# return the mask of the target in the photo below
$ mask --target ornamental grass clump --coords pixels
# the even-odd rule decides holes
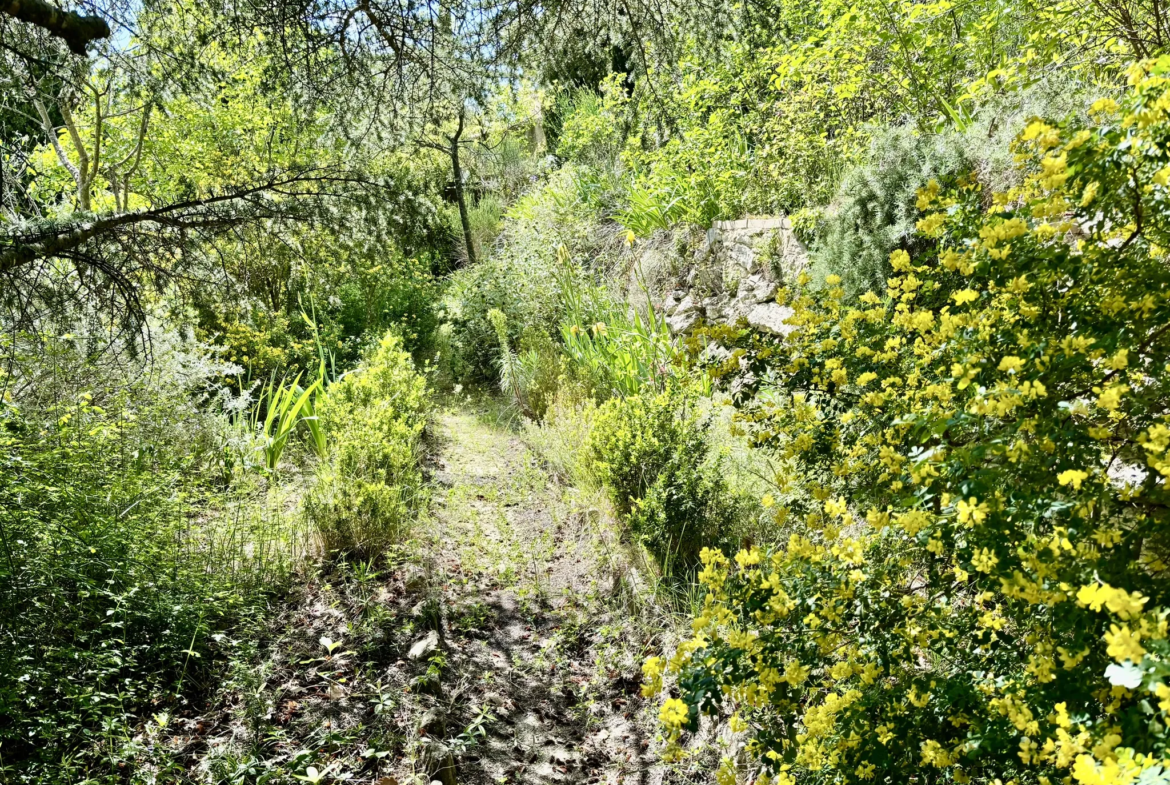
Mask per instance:
[[[785,547],[702,553],[705,604],[693,622],[694,636],[663,660],[648,663],[648,693],[666,683],[689,708],[685,718],[675,702],[662,714],[674,755],[682,732],[696,729],[699,713],[733,712],[732,726],[754,757],[754,782],[974,782],[1102,785],[1165,781],[1170,700],[1170,574],[1170,263],[1170,60],[1134,68],[1125,105],[1094,103],[1091,127],[1032,121],[1016,142],[1025,182],[1008,193],[986,194],[972,177],[945,187],[933,181],[917,195],[918,231],[932,243],[914,257],[896,250],[886,288],[847,306],[839,280],[791,295],[796,331],[783,339],[726,331],[740,364],[764,380],[742,415],[757,443],[793,469],[777,481],[805,486],[775,511]]]

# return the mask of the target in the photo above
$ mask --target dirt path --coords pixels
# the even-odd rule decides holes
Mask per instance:
[[[654,763],[654,711],[639,695],[641,662],[654,648],[655,627],[612,599],[614,555],[605,544],[615,539],[589,498],[556,484],[514,432],[468,407],[439,416],[431,509],[404,541],[379,561],[341,560],[303,575],[250,635],[222,642],[228,662],[217,683],[206,685],[207,701],[182,708],[161,733],[148,729],[140,740],[158,760],[158,780],[237,783],[347,782],[365,785],[538,785],[545,783],[660,785],[697,781],[663,773]],[[163,775],[174,770],[188,772],[175,780]]]
[[[465,411],[446,414],[440,421],[441,455],[437,468],[434,527],[438,551],[435,565],[445,610],[441,631],[448,672],[456,682],[445,685],[445,700],[453,717],[480,735],[457,755],[458,783],[650,783],[651,745],[638,720],[638,633],[607,615],[604,602],[614,583],[593,516],[576,508],[566,491],[554,484],[518,436]]]

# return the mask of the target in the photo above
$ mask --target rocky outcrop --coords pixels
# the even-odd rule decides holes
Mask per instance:
[[[673,290],[666,292],[660,307],[672,332],[678,334],[690,330],[701,320],[710,323],[736,323],[742,318],[755,329],[775,334],[785,334],[793,328],[785,323],[792,310],[775,302],[776,292],[807,266],[807,252],[795,236],[788,218],[783,216],[715,222],[695,252],[693,265]]]

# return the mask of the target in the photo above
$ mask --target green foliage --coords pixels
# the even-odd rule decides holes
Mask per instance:
[[[316,410],[330,440],[328,460],[320,467],[318,480],[305,499],[305,509],[327,553],[377,559],[389,545],[401,540],[412,520],[424,509],[426,494],[419,464],[422,450],[422,435],[427,423],[429,402],[425,379],[416,372],[410,355],[404,351],[400,338],[388,333],[359,366],[329,387],[327,395]]]
[[[622,74],[611,74],[602,81],[598,93],[588,89],[575,91],[562,99],[558,111],[564,117],[557,145],[557,154],[563,159],[594,168],[605,168],[613,165],[623,148],[631,122],[631,101],[624,84]]]
[[[564,313],[561,329],[562,346],[570,370],[589,388],[602,397],[613,395],[633,395],[645,389],[661,389],[671,375],[675,352],[669,330],[661,316],[651,309],[645,315],[619,301],[604,287],[581,279],[563,247],[557,251],[561,261],[558,276]]]
[[[305,389],[298,385],[302,374],[298,374],[289,384],[272,379],[262,392],[256,404],[256,419],[262,406],[267,412],[260,428],[263,438],[262,449],[268,471],[273,472],[277,469],[288,440],[298,425],[312,416],[314,397],[319,396],[323,380],[319,378]],[[314,416],[311,421],[311,443],[320,453],[325,451],[325,436],[319,422]]]
[[[220,650],[215,638],[258,608],[264,591],[281,587],[297,547],[296,529],[244,486],[222,487],[221,448],[231,431],[215,381],[234,369],[162,332],[155,336],[153,365],[122,368],[89,360],[84,337],[67,336],[39,348],[41,357],[20,359],[13,384],[35,378],[34,388],[0,402],[0,637],[0,777],[13,782],[121,782],[120,764],[135,757],[138,722],[206,688]]]
[[[649,237],[653,232],[667,230],[687,216],[687,206],[681,198],[674,196],[673,188],[662,191],[650,190],[644,183],[634,182],[626,195],[626,205],[618,217],[618,221],[637,237]],[[694,222],[701,223],[703,218],[699,215]]]
[[[594,471],[594,466],[589,445],[589,438],[597,408],[595,401],[579,388],[571,384],[559,384],[549,401],[540,423],[525,422],[525,440],[539,452],[543,460],[557,476],[581,489],[595,489],[599,483]]]
[[[576,170],[570,167],[558,171],[549,181],[513,206],[493,253],[476,265],[458,270],[449,280],[440,307],[446,355],[439,358],[439,364],[455,382],[494,383],[498,380],[499,337],[486,315],[496,308],[506,317],[508,345],[516,348],[525,335],[540,332],[550,336],[558,333],[563,311],[557,249],[562,245],[575,250],[597,248],[597,221],[593,209],[581,200],[574,182]]]
[[[435,302],[438,289],[425,258],[408,258],[389,241],[377,243],[377,234],[392,231],[390,226],[371,226],[375,219],[361,212],[349,217],[374,237],[363,237],[356,231],[323,228],[298,234],[277,247],[253,247],[264,239],[257,236],[224,254],[231,280],[228,292],[209,290],[196,297],[197,335],[227,348],[227,358],[245,367],[249,379],[265,379],[297,372],[316,374],[323,347],[338,367],[350,367],[358,360],[370,334],[379,334],[394,325],[408,350],[420,357],[431,350],[437,324]],[[302,314],[311,310],[314,318],[307,323]]]
[[[635,535],[659,561],[668,573],[694,566],[703,547],[716,546],[729,534],[734,517],[734,503],[722,479],[719,458],[709,460],[705,439],[707,426],[691,407],[694,401],[675,384],[660,392],[648,391],[607,401],[598,408],[587,441],[595,475],[607,489],[617,509]]]
[[[930,240],[915,237],[917,191],[933,179],[943,180],[970,168],[956,137],[924,135],[909,127],[897,126],[876,133],[864,163],[849,170],[843,178],[836,201],[830,208],[811,253],[814,276],[822,279],[829,274],[839,274],[847,293],[855,296],[871,289],[880,289],[890,272],[889,254],[897,248],[913,252]]]
[[[662,713],[673,740],[703,712],[734,708],[769,783],[812,777],[838,782],[927,780],[1047,782],[1108,785],[1164,779],[1170,745],[1170,646],[1167,642],[1170,440],[1166,404],[1170,397],[1169,209],[1170,61],[1132,70],[1133,90],[1121,109],[1109,98],[1094,104],[1092,124],[1031,122],[1016,143],[1026,179],[1007,193],[989,194],[971,177],[946,190],[932,181],[917,195],[918,231],[935,242],[915,256],[895,250],[884,290],[849,304],[837,279],[829,277],[826,290],[796,293],[787,339],[740,338],[744,365],[770,380],[744,415],[758,444],[791,463],[794,473],[780,481],[806,485],[812,496],[775,513],[791,538],[773,552],[745,549],[731,562],[715,551],[704,554],[708,602],[668,670],[678,673],[682,699],[669,700]],[[661,660],[647,665],[653,688],[660,686]]]

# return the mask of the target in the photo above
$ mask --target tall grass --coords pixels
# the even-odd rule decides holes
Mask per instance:
[[[651,308],[644,313],[625,304],[604,287],[591,284],[584,280],[571,262],[567,251],[563,246],[558,249],[558,280],[564,315],[561,325],[561,335],[564,351],[572,366],[596,391],[605,395],[632,396],[647,388],[661,389],[672,374],[672,365],[677,355],[666,321]]]

